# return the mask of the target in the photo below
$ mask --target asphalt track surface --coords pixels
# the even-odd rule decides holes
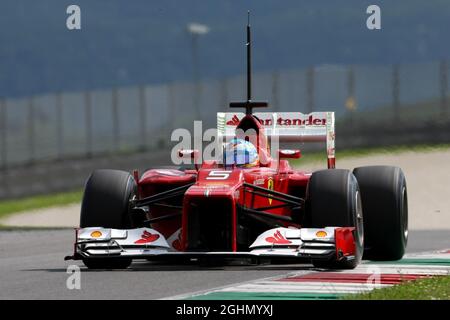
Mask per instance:
[[[64,256],[70,254],[73,241],[73,230],[66,229],[62,230],[16,231],[0,231],[0,299],[156,299],[167,298],[263,278],[283,275],[295,271],[312,269],[307,265],[237,265],[229,266],[167,265],[136,261],[129,269],[122,271],[90,271],[83,267],[81,262],[63,261]],[[450,230],[412,230],[409,236],[408,252],[418,252],[445,248],[449,247]],[[67,290],[66,282],[68,277],[67,268],[71,263],[81,266],[81,290]]]

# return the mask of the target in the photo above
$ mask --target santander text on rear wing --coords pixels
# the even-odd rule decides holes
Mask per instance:
[[[264,129],[264,134],[269,137],[277,136],[280,142],[326,142],[328,165],[329,168],[334,168],[335,164],[335,125],[334,112],[313,112],[308,114],[304,114],[299,112],[262,112],[253,114],[260,122]],[[246,114],[238,112],[226,112],[228,113],[219,112],[217,115],[217,122],[218,138],[222,139],[234,136],[236,128],[240,121]]]

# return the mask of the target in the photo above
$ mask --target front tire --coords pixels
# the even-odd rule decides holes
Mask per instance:
[[[130,214],[129,200],[133,198],[136,194],[137,189],[135,180],[128,172],[116,170],[96,170],[91,174],[86,183],[81,209],[80,224],[80,228],[93,227],[100,227],[116,229],[125,229],[132,228],[132,220]],[[128,267],[132,261],[131,259],[107,258],[83,258],[84,264],[90,269],[123,269]]]
[[[129,212],[129,200],[136,195],[136,183],[133,178],[129,173],[124,171],[103,169],[94,171],[87,180],[82,202],[80,220],[80,228],[93,227],[99,227],[119,229],[131,228],[131,218]]]
[[[383,260],[388,261],[401,259],[405,253],[408,237],[408,213],[407,190],[405,177],[401,169],[397,167],[385,166],[369,166],[354,169],[354,174],[358,181],[361,191],[364,216],[365,242],[366,247],[364,258],[374,260]]]
[[[362,208],[360,194],[357,180],[349,170],[335,169],[318,171],[313,173],[308,184],[307,201],[307,210],[306,219],[304,224],[306,227],[321,228],[329,226],[340,227],[355,227],[354,234],[356,250],[354,259],[344,259],[340,260],[336,257],[328,261],[318,260],[312,260],[314,267],[337,269],[354,269],[361,261],[364,248],[364,236]]]

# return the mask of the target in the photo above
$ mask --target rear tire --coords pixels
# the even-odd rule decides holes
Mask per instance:
[[[125,229],[132,228],[132,221],[130,215],[130,211],[129,200],[136,195],[136,183],[134,179],[128,172],[116,170],[96,170],[91,174],[86,183],[81,209],[80,224],[80,228],[93,227],[100,227],[118,229]],[[126,268],[131,264],[132,260],[128,259],[106,258],[84,258],[82,262],[90,269],[122,269]]]
[[[405,176],[400,168],[388,166],[368,166],[354,169],[354,174],[358,181],[360,187],[364,214],[365,246],[366,246],[364,258],[374,260],[397,260],[403,257],[407,243],[408,237],[408,215],[407,192]]]
[[[315,267],[337,269],[354,269],[361,261],[364,248],[364,237],[362,209],[359,189],[357,180],[349,170],[335,169],[318,171],[313,173],[308,184],[307,201],[307,211],[305,223],[305,227],[320,228],[329,226],[342,227],[355,227],[354,235],[356,247],[355,258],[351,260],[337,260],[337,256],[329,261],[317,260],[311,261]]]

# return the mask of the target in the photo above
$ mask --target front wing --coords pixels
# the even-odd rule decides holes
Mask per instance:
[[[346,227],[306,228],[277,228],[266,231],[259,236],[250,247],[248,251],[230,252],[192,252],[176,251],[174,244],[177,240],[169,242],[162,234],[152,228],[141,228],[125,230],[93,227],[89,228],[76,229],[76,241],[74,245],[74,254],[65,258],[66,260],[73,259],[119,258],[157,260],[187,258],[196,259],[209,258],[207,259],[222,258],[237,259],[241,258],[272,259],[293,259],[301,261],[322,260],[331,260],[354,259],[356,249],[353,234],[354,228]]]

